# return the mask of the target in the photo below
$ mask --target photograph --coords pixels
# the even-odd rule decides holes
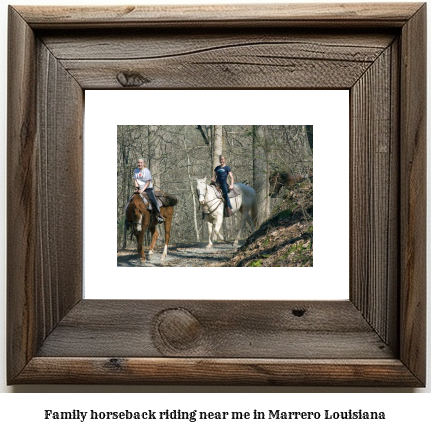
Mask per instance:
[[[121,267],[139,266],[198,267],[313,267],[313,125],[117,125],[117,265]]]

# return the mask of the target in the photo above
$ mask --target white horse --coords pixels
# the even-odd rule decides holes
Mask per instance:
[[[206,248],[210,249],[213,245],[212,240],[213,231],[216,239],[218,237],[223,241],[224,239],[220,232],[224,214],[224,200],[217,197],[214,188],[206,183],[206,178],[202,179],[196,179],[197,183],[197,191],[199,202],[204,213],[208,224],[209,238],[209,242]],[[250,187],[241,183],[234,184],[240,189],[241,195],[230,199],[232,207],[232,211],[235,215],[238,211],[242,214],[240,229],[234,242],[234,246],[236,246],[246,222],[250,225],[251,231],[255,230],[252,216],[250,214],[251,210],[253,217],[256,215],[256,192]]]

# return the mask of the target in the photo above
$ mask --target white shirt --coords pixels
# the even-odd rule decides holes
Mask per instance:
[[[144,187],[147,181],[150,181],[149,188],[153,188],[151,172],[148,168],[143,168],[142,170],[138,170],[140,169],[138,168],[134,170],[133,178],[134,180],[136,179],[141,190]]]

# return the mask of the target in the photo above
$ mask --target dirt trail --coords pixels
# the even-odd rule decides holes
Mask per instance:
[[[146,262],[141,264],[137,254],[136,249],[128,249],[117,253],[117,266],[121,267],[206,267],[219,266],[231,259],[237,250],[245,241],[240,241],[238,247],[233,247],[232,242],[226,243],[219,242],[214,244],[212,249],[206,249],[207,242],[170,245],[168,249],[168,255],[165,261],[161,261],[163,247],[156,247],[155,253],[150,256],[146,250]]]

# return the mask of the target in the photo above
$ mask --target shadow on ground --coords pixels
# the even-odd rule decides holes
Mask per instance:
[[[205,267],[218,266],[222,263],[229,261],[233,256],[239,247],[244,244],[244,241],[240,241],[238,247],[233,247],[233,242],[215,242],[212,249],[206,249],[207,243],[191,243],[172,245],[169,246],[167,259],[161,262],[161,258],[163,251],[163,247],[156,248],[154,254],[150,256],[146,250],[146,262],[141,264],[135,248],[117,252],[117,267]]]

